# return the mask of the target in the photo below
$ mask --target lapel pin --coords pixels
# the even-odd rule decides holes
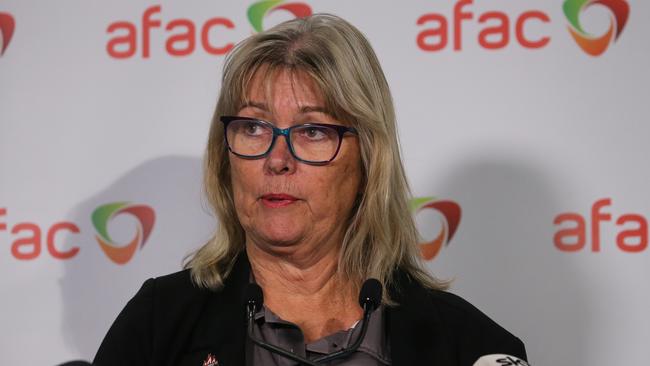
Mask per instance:
[[[219,364],[219,363],[215,357],[210,353],[207,357],[205,361],[203,362],[203,366],[218,366]]]

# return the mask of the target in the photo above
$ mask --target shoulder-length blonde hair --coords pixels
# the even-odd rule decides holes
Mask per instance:
[[[344,20],[334,15],[318,14],[309,17],[287,21],[267,31],[251,36],[240,43],[229,53],[224,66],[221,91],[211,125],[204,165],[204,184],[208,199],[220,222],[215,235],[188,260],[184,267],[190,268],[193,279],[198,286],[219,289],[245,245],[245,233],[237,217],[232,191],[228,151],[225,144],[223,126],[218,117],[224,115],[236,115],[248,97],[248,86],[256,72],[263,68],[264,75],[270,75],[279,70],[305,73],[312,78],[324,97],[326,111],[339,121],[344,121],[357,129],[363,170],[363,185],[349,222],[340,251],[339,270],[342,275],[358,284],[366,278],[377,278],[385,287],[390,285],[396,268],[403,270],[413,279],[430,288],[442,288],[446,285],[427,274],[420,262],[417,231],[408,207],[409,189],[400,156],[393,103],[388,84],[373,49],[360,31]]]

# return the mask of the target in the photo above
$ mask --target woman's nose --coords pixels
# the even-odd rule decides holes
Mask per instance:
[[[289,174],[294,172],[297,164],[296,160],[291,153],[287,139],[284,135],[277,136],[277,137],[274,145],[266,158],[265,165],[265,170],[272,174]]]

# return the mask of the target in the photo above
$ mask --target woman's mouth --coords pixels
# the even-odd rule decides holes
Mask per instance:
[[[284,207],[292,204],[299,199],[295,197],[287,194],[266,194],[260,197],[263,204],[267,207],[271,208],[275,208]]]

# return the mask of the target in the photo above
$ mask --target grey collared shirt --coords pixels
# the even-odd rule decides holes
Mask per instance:
[[[281,319],[268,308],[264,307],[255,314],[255,326],[253,330],[254,336],[266,342],[291,351],[303,357],[314,359],[347,347],[352,343],[362,328],[358,322],[353,328],[334,333],[305,345],[303,333],[297,325]],[[384,322],[384,307],[382,306],[371,314],[366,335],[358,349],[346,358],[332,361],[327,365],[352,366],[378,366],[391,364]],[[275,354],[260,347],[247,340],[247,365],[252,366],[295,366],[297,363],[282,356]]]

